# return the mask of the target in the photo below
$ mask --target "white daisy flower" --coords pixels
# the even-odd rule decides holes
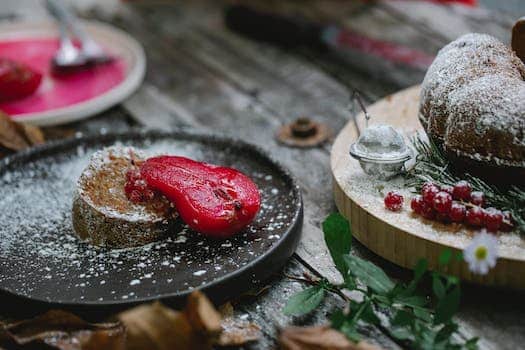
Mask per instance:
[[[484,275],[488,273],[488,271],[496,265],[496,261],[498,257],[498,242],[495,236],[487,233],[487,232],[484,228],[480,233],[475,236],[470,243],[464,250],[463,255],[464,259],[467,263],[471,272],[478,274]]]

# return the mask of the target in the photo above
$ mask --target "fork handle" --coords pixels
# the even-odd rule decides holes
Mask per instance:
[[[66,24],[70,28],[74,35],[82,41],[88,40],[88,37],[86,33],[78,22],[78,19],[76,15],[64,5],[62,1],[58,0],[46,0],[46,4],[48,9],[51,14],[61,22]]]

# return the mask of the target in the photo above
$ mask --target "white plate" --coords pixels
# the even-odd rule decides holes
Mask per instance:
[[[88,33],[102,46],[111,48],[112,53],[124,61],[126,69],[124,80],[120,83],[106,92],[93,98],[65,107],[34,113],[22,114],[20,120],[35,125],[43,126],[60,124],[82,119],[95,115],[121,102],[131,95],[140,85],[144,77],[146,62],[144,51],[141,45],[133,38],[121,30],[106,24],[94,21],[85,21],[83,23]],[[58,36],[58,30],[56,24],[52,22],[15,22],[0,24],[0,39],[33,38]]]

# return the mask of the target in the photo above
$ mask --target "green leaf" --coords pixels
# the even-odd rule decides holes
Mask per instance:
[[[353,275],[361,281],[365,285],[377,293],[385,295],[393,289],[395,285],[381,268],[372,263],[362,259],[354,255],[344,255],[343,257],[350,274]]]
[[[390,335],[396,339],[399,340],[408,340],[413,341],[413,334],[412,330],[408,327],[392,327],[389,331]]]
[[[299,316],[304,315],[314,310],[323,300],[325,296],[325,289],[321,286],[313,286],[304,290],[293,295],[288,301],[283,310],[283,313],[287,315]]]
[[[395,299],[395,301],[401,304],[412,307],[421,307],[426,305],[427,304],[427,300],[425,297],[421,296],[414,295],[412,296],[400,296]]]
[[[458,325],[454,323],[449,323],[442,327],[436,335],[434,342],[437,343],[445,342],[449,342],[451,335],[456,332],[458,328]]]
[[[440,255],[439,258],[439,265],[442,266],[448,265],[452,257],[452,250],[447,248],[448,249],[443,250]]]
[[[460,299],[460,288],[457,284],[452,290],[441,299],[439,301],[436,307],[435,317],[434,322],[435,324],[446,323],[451,320],[452,316],[455,314],[459,307]]]
[[[343,312],[342,310],[336,310],[330,317],[331,327],[335,329],[339,329],[343,324],[346,320],[346,316]]]
[[[416,289],[419,283],[425,274],[428,268],[428,261],[425,259],[419,259],[414,268],[414,275],[413,279],[409,284],[406,289],[403,290],[402,295],[409,295],[413,293]]]
[[[359,342],[361,340],[361,336],[357,330],[356,327],[357,327],[356,323],[352,323],[347,321],[343,323],[343,324],[339,329],[340,332],[344,334],[351,340],[355,342]]]
[[[464,345],[465,349],[470,350],[476,350],[478,349],[478,345],[477,345],[479,338],[477,337],[476,337],[469,339]]]
[[[380,324],[380,320],[376,314],[371,304],[372,303],[368,303],[363,310],[361,316],[361,318],[364,322],[375,325]]]
[[[423,276],[424,275],[428,268],[428,261],[425,259],[419,259],[414,268],[414,276],[413,280],[415,281],[419,281]]]
[[[402,310],[398,310],[390,320],[391,326],[389,329],[389,333],[395,338],[399,340],[413,340],[413,332],[411,328],[412,320],[412,316],[409,312]]]
[[[440,277],[437,273],[433,273],[435,274],[432,274],[432,286],[434,294],[435,294],[438,299],[442,299],[445,295],[446,293],[446,289]]]
[[[401,327],[410,325],[412,321],[412,317],[410,313],[408,311],[400,310],[395,313],[395,314],[391,321],[392,326]]]
[[[352,236],[349,223],[343,216],[338,213],[333,213],[325,219],[322,225],[325,241],[335,265],[344,278],[347,273],[347,269],[343,259],[343,255],[350,253]]]
[[[432,313],[428,310],[424,308],[413,308],[414,315],[420,319],[426,322],[431,322],[432,320]]]

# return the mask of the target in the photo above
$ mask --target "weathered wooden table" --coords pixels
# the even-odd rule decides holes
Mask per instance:
[[[88,132],[121,131],[145,126],[163,128],[195,128],[211,130],[238,137],[261,146],[291,169],[302,187],[305,205],[305,217],[302,241],[283,273],[297,275],[304,273],[321,274],[336,279],[337,275],[326,249],[320,228],[321,221],[335,209],[332,198],[329,162],[329,144],[319,148],[305,149],[286,148],[273,139],[278,127],[301,116],[308,116],[330,126],[336,133],[350,118],[348,108],[349,89],[358,88],[369,103],[398,90],[421,81],[424,72],[391,66],[387,69],[377,69],[367,58],[356,52],[345,64],[333,55],[305,48],[286,50],[248,40],[226,29],[222,17],[225,1],[146,1],[124,2],[97,0],[73,1],[83,16],[109,22],[127,31],[143,44],[147,54],[148,66],[145,82],[133,96],[120,105],[98,116],[79,123],[46,129],[47,137],[63,137],[74,132]],[[370,2],[314,1],[283,1],[256,1],[260,6],[284,13],[300,14],[318,20],[338,23],[366,36],[408,46],[433,55],[446,43],[465,32],[487,32],[507,42],[510,38],[510,29],[516,16],[493,10],[438,6],[426,1],[385,1]],[[459,319],[463,337],[479,336],[481,349],[525,349],[525,294],[465,285]],[[337,296],[330,297],[328,302],[312,316],[304,318],[287,318],[280,311],[290,295],[303,287],[280,274],[253,295],[244,297],[235,304],[236,312],[258,323],[263,329],[264,338],[249,348],[271,348],[275,346],[277,328],[289,324],[323,324],[331,309],[343,303]],[[47,16],[37,0],[1,0],[0,15],[9,19],[36,18]],[[396,278],[406,278],[411,273],[376,257],[365,248],[355,243],[355,253],[378,263]],[[402,347],[377,328],[363,329],[372,341],[393,350]],[[0,314],[5,318],[21,318],[17,307],[0,302]],[[506,8],[520,9],[518,2],[512,2]],[[483,0],[482,3],[498,7],[495,1]]]

